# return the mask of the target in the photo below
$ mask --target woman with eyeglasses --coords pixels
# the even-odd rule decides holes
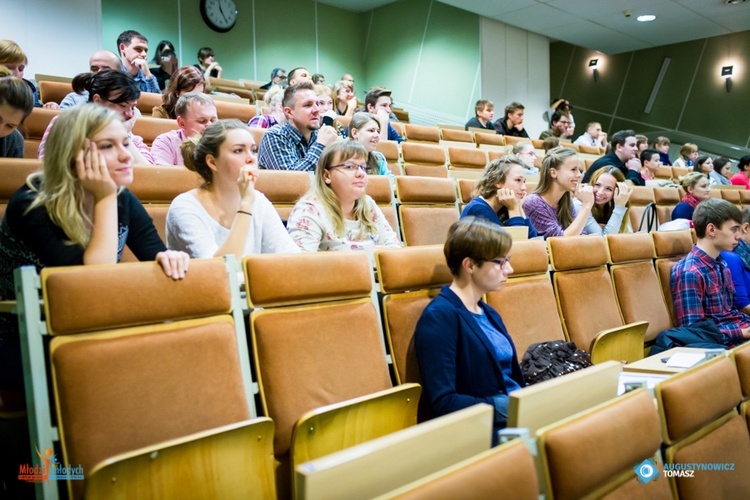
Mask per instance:
[[[376,246],[401,247],[398,237],[372,198],[365,193],[367,182],[367,150],[358,142],[347,140],[333,143],[324,149],[317,164],[314,183],[310,191],[297,202],[289,218],[287,227],[292,238],[303,251],[355,250],[372,249]]]
[[[427,305],[417,324],[414,337],[414,345],[423,388],[423,408],[430,417],[442,416],[481,403],[486,403],[494,408],[494,430],[505,427],[508,414],[509,393],[525,386],[514,344],[499,314],[482,300],[484,295],[501,288],[513,271],[510,263],[512,240],[502,227],[480,218],[466,217],[451,225],[443,251],[453,278],[451,285],[443,287],[438,296]],[[493,431],[493,442],[497,439]]]
[[[527,192],[523,163],[516,157],[508,155],[492,161],[486,166],[482,176],[477,183],[472,192],[473,198],[463,209],[461,217],[475,216],[485,219],[502,226],[528,226],[528,237],[532,238],[538,236],[536,230],[524,213],[523,202]]]
[[[202,186],[177,196],[170,205],[166,220],[167,244],[169,248],[184,251],[195,258],[206,258],[234,254],[238,259],[245,255],[264,253],[298,253],[299,249],[288,235],[278,214],[270,202],[262,193],[254,190],[258,174],[257,149],[253,136],[241,121],[224,119],[209,125],[201,136],[195,136],[182,143],[183,159],[187,168],[198,173],[205,180]]]
[[[128,74],[119,70],[106,69],[95,73],[85,73],[77,75],[72,82],[73,90],[77,93],[88,92],[88,101],[112,110],[119,114],[122,118],[129,137],[129,148],[134,164],[154,164],[155,162],[149,148],[140,136],[133,134],[132,130],[137,116],[137,101],[141,93],[135,80]],[[38,149],[38,157],[43,159],[45,151],[46,141],[53,125],[60,115],[51,120],[43,136]]]
[[[537,154],[533,145],[530,141],[521,141],[511,145],[507,146],[506,149],[507,154],[516,156],[522,163],[526,174],[533,175],[539,175],[539,169],[535,164],[537,158]]]

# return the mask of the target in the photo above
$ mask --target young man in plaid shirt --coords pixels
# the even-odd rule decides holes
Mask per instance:
[[[724,344],[731,348],[750,339],[750,316],[737,310],[734,305],[735,291],[728,266],[720,255],[720,251],[732,251],[740,238],[741,212],[736,206],[724,200],[710,199],[701,203],[696,207],[693,217],[694,226],[698,241],[687,255],[673,267],[671,274],[671,288],[674,299],[675,311],[679,326],[689,326],[703,319],[713,320],[723,335]]]

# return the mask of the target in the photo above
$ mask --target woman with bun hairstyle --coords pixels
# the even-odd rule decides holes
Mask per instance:
[[[278,214],[268,199],[261,193],[255,190],[255,183],[258,176],[257,149],[253,136],[241,121],[234,119],[217,121],[206,128],[202,136],[195,136],[183,143],[182,150],[185,166],[200,175],[205,182],[202,186],[177,196],[171,204],[167,216],[167,243],[169,248],[183,250],[194,258],[204,258],[234,254],[238,259],[245,255],[264,253],[298,253],[299,249],[286,231]]]
[[[482,176],[472,191],[473,198],[463,209],[461,217],[473,216],[482,218],[503,226],[528,226],[528,237],[532,238],[538,236],[535,228],[523,210],[523,201],[527,193],[526,188],[524,168],[521,160],[514,156],[507,155],[491,162],[486,166]]]

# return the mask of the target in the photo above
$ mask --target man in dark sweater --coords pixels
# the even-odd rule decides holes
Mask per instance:
[[[485,100],[477,100],[475,107],[475,117],[470,119],[465,125],[465,130],[469,130],[469,127],[482,128],[491,130],[495,130],[492,123],[492,119],[494,115],[494,105],[491,101]]]
[[[637,142],[634,130],[625,130],[616,132],[612,137],[610,143],[611,147],[610,152],[595,161],[585,173],[582,182],[587,183],[594,172],[606,166],[616,166],[621,170],[626,179],[631,181],[635,186],[645,186],[645,181],[640,174],[641,164],[637,156],[638,152]]]
[[[523,137],[530,138],[523,125],[525,107],[520,103],[516,102],[512,102],[504,109],[505,113],[503,118],[497,120],[494,125],[497,133],[506,136]]]

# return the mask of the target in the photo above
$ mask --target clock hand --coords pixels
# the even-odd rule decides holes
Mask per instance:
[[[220,12],[225,22],[228,22],[228,20],[225,14],[223,6],[223,2],[220,0],[219,1],[219,6]]]

